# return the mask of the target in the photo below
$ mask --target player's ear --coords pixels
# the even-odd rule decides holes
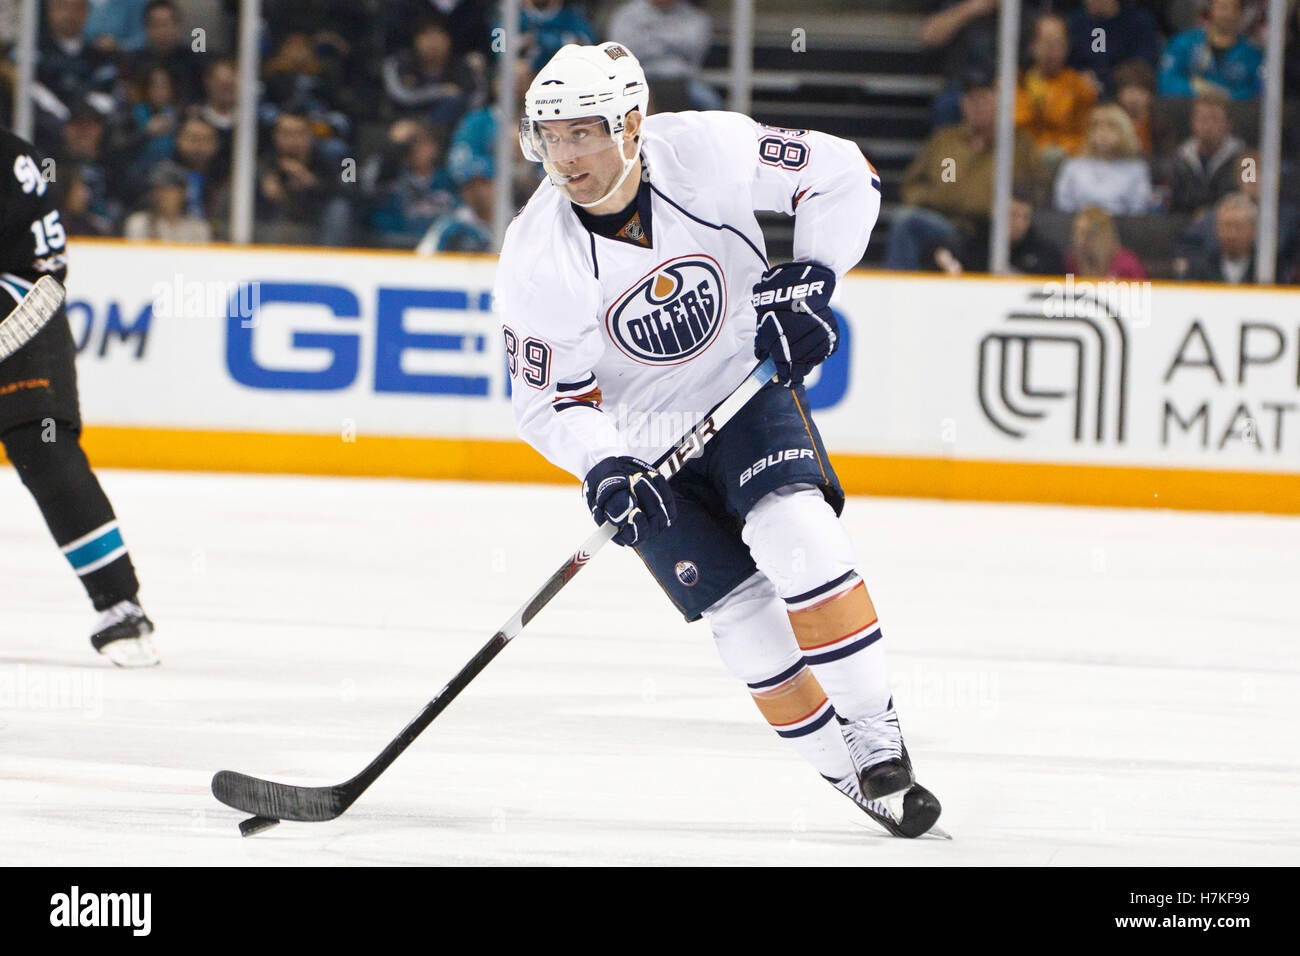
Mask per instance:
[[[625,117],[625,137],[634,141],[634,142],[639,140],[642,117],[640,111],[635,109],[628,112]]]

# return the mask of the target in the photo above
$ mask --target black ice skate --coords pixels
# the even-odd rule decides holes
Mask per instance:
[[[916,782],[909,755],[903,742],[897,716],[891,699],[884,713],[852,721],[840,718],[841,730],[856,770],[856,780],[849,778],[834,782],[835,787],[847,795],[878,823],[895,836],[913,838],[932,830],[941,813],[941,805],[935,796]],[[936,835],[947,836],[941,830]]]
[[[110,659],[117,667],[131,668],[153,666],[159,663],[159,657],[151,636],[155,627],[135,600],[123,600],[103,611],[91,639],[91,643],[97,651]]]

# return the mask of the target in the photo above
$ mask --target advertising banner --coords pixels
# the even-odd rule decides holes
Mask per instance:
[[[839,284],[834,302],[843,333],[841,349],[809,380],[809,400],[841,478],[851,491],[963,497],[1300,512],[1300,290],[1075,279],[964,277],[856,272]],[[565,476],[515,439],[504,345],[491,298],[495,258],[277,248],[195,247],[79,241],[72,247],[68,312],[76,343],[87,444],[98,462],[116,465],[565,481]]]

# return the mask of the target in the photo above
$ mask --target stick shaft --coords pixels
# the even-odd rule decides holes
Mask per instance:
[[[246,812],[277,819],[295,819],[309,822],[333,819],[345,811],[447,707],[554,596],[567,585],[616,532],[609,522],[602,524],[532,596],[416,716],[360,773],[342,784],[324,787],[304,787],[273,782],[229,771],[218,771],[212,781],[213,794],[224,803]],[[771,359],[765,360],[724,400],[656,462],[655,466],[667,480],[679,472],[691,458],[701,454],[708,441],[776,374]]]
[[[617,531],[613,524],[605,522],[547,580],[512,616],[473,657],[375,759],[348,784],[360,784],[352,799],[361,794],[431,723],[560,590],[564,588]],[[690,459],[701,454],[705,445],[776,373],[770,358],[757,366],[742,383],[656,462],[656,467],[666,479],[670,479],[681,470]]]

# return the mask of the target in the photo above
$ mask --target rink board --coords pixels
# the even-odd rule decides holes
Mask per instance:
[[[857,272],[841,283],[834,300],[846,341],[810,383],[809,398],[843,484],[852,493],[1300,513],[1300,292],[1160,283],[1109,283]],[[573,480],[515,439],[504,350],[491,300],[495,258],[220,246],[196,247],[77,241],[71,252],[68,313],[80,351],[78,365],[88,452],[97,464],[128,467],[544,481]]]

